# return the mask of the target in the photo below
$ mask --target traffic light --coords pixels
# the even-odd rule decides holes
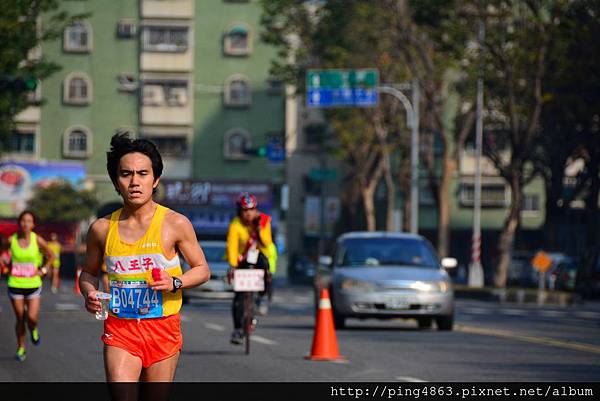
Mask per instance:
[[[243,152],[245,155],[262,157],[266,157],[267,155],[267,150],[266,146],[260,146],[262,147],[250,148],[245,148]]]
[[[35,91],[37,87],[37,81],[35,77],[27,76],[28,77],[16,76],[2,76],[0,79],[0,91],[9,91],[15,93],[19,93],[26,92]]]

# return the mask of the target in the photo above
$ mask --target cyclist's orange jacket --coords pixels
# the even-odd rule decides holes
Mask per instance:
[[[239,216],[236,216],[231,222],[228,229],[227,240],[227,259],[230,266],[238,267],[240,257],[244,254],[250,235],[250,228],[243,223]],[[259,239],[257,243],[258,250],[266,256],[269,260],[270,266],[272,261],[272,254],[275,247],[272,237],[271,222],[271,218],[268,214],[260,213],[258,229]],[[275,265],[270,267],[270,271],[274,273]]]

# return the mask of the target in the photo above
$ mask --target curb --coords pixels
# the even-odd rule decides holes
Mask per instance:
[[[505,303],[525,304],[548,305],[569,306],[583,303],[582,297],[575,293],[559,291],[541,291],[536,289],[514,288],[472,288],[460,285],[455,285],[454,291],[457,298],[462,298]]]

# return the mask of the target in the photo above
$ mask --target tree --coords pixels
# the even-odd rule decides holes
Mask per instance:
[[[53,183],[46,187],[37,187],[33,196],[28,202],[27,207],[36,213],[41,222],[79,222],[94,216],[98,206],[98,202],[94,191],[86,190],[79,190],[73,187],[69,182],[63,181]]]
[[[400,60],[409,67],[411,76],[417,79],[424,96],[423,118],[421,136],[424,150],[422,159],[427,171],[429,186],[434,198],[437,210],[437,249],[440,256],[445,256],[449,253],[450,239],[450,184],[456,170],[458,157],[473,121],[471,109],[467,110],[467,116],[456,120],[461,124],[457,127],[444,121],[444,115],[457,112],[450,104],[450,93],[456,92],[455,85],[459,83],[457,69],[468,70],[468,66],[458,64],[465,59],[468,41],[474,34],[470,24],[465,24],[464,12],[473,8],[469,5],[463,6],[461,2],[452,0],[388,0],[386,6],[392,14]]]
[[[282,0],[263,0],[262,38],[278,50],[278,58],[272,62],[271,73],[298,87],[298,93],[305,93],[304,79],[307,68],[354,68],[377,67],[380,74],[380,80],[386,82],[399,82],[406,76],[404,67],[393,62],[393,48],[390,35],[384,30],[373,28],[390,26],[389,16],[383,4],[354,0],[332,0],[317,6],[302,2]],[[324,113],[334,130],[334,134],[341,148],[337,154],[347,163],[351,176],[348,181],[358,183],[367,222],[367,230],[376,230],[375,218],[374,193],[381,179],[385,179],[388,194],[386,228],[391,230],[396,191],[393,178],[391,151],[398,146],[398,127],[405,126],[397,102],[390,98],[381,100],[380,105],[372,110],[345,109],[341,110],[328,110]]]
[[[511,190],[511,202],[498,242],[499,257],[494,278],[494,285],[501,288],[506,285],[507,273],[516,232],[519,225],[524,186],[538,174],[533,162],[535,144],[540,136],[540,117],[545,103],[544,90],[548,69],[548,54],[557,35],[557,29],[565,12],[568,2],[559,0],[545,2],[512,0],[495,0],[486,2],[486,9],[477,9],[478,1],[470,2],[479,13],[470,14],[471,24],[476,24],[481,20],[485,21],[486,33],[484,52],[487,118],[486,123],[487,132],[484,152],[493,162],[500,175],[505,179]]]
[[[43,80],[61,68],[58,65],[45,59],[43,55],[39,57],[34,50],[44,42],[59,37],[62,33],[64,26],[74,19],[83,16],[69,16],[65,11],[58,11],[60,0],[0,0],[0,63],[0,78],[5,90],[0,90],[0,153],[6,148],[7,142],[14,129],[14,117],[29,105],[27,94],[32,89],[34,80]],[[47,24],[41,24],[41,15],[48,15]]]
[[[579,273],[579,278],[585,280],[591,266],[587,258],[594,255],[598,241],[598,195],[600,189],[600,72],[597,67],[600,63],[600,49],[595,45],[600,39],[600,23],[597,17],[600,9],[600,0],[587,0],[571,3],[563,16],[558,29],[559,34],[549,58],[549,75],[546,88],[547,103],[542,115],[543,139],[539,145],[541,171],[543,171],[547,190],[547,212],[544,230],[548,235],[548,244],[558,246],[558,231],[563,228],[565,211],[569,208],[572,200],[576,198],[585,199],[585,236],[582,269]],[[565,186],[565,168],[570,164],[584,162],[583,167],[570,185]]]

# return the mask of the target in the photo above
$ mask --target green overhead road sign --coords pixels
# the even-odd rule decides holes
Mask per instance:
[[[335,180],[337,176],[336,171],[335,169],[318,169],[314,168],[312,169],[311,169],[308,176],[310,180],[317,181],[331,181]]]
[[[360,107],[373,106],[377,104],[378,96],[377,88],[379,83],[379,75],[377,69],[362,69],[356,70],[333,69],[329,70],[311,70],[307,71],[307,106],[314,107],[355,106]]]
[[[324,88],[335,89],[352,88],[356,88],[360,87],[365,88],[376,88],[378,84],[378,71],[375,69],[351,70],[339,70],[334,69],[330,70],[309,70],[307,73],[307,79],[308,87],[313,89]]]

